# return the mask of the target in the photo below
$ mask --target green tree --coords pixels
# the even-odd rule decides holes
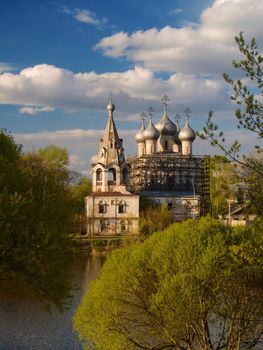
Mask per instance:
[[[144,235],[147,235],[163,229],[170,225],[174,220],[173,215],[173,211],[169,209],[167,205],[162,204],[164,205],[154,204],[153,202],[149,201],[148,203],[142,203],[144,204],[144,208],[140,213],[140,233]]]
[[[225,212],[228,208],[228,201],[239,201],[240,184],[244,182],[237,173],[237,168],[224,156],[216,155],[211,158],[210,187],[210,191],[212,211],[212,217],[217,218]]]
[[[87,348],[110,349],[143,349],[214,350],[224,349],[233,350],[252,348],[259,340],[263,332],[262,318],[263,312],[262,287],[263,269],[262,260],[257,258],[263,256],[262,223],[260,227],[231,229],[212,219],[203,218],[199,221],[189,221],[174,224],[163,232],[154,234],[142,244],[137,244],[113,253],[107,260],[98,279],[93,283],[83,299],[74,318],[74,326]]]
[[[7,133],[1,130],[0,137],[0,155],[1,169],[0,184],[1,188],[0,197],[0,230],[1,234],[0,253],[0,278],[1,288],[7,288],[15,290],[26,288],[42,299],[53,302],[59,307],[70,298],[70,285],[68,274],[71,258],[73,254],[74,241],[71,236],[74,215],[73,202],[70,186],[70,174],[61,164],[49,163],[37,154],[22,154],[20,146],[15,144],[14,139]]]
[[[243,200],[245,205],[247,205],[247,212],[255,214],[262,216],[263,210],[263,178],[260,174],[249,167],[237,167],[236,173],[237,171],[238,178],[242,187]],[[257,154],[253,153],[249,157],[252,161],[253,159],[253,163],[259,163],[259,167],[263,159],[263,154]]]
[[[251,136],[256,138],[260,144],[254,145],[258,152],[262,152],[263,124],[263,105],[261,99],[263,95],[263,57],[259,52],[255,39],[253,38],[250,43],[246,43],[242,32],[235,38],[239,51],[243,55],[243,59],[239,61],[233,60],[233,66],[244,74],[241,79],[234,80],[225,73],[223,76],[226,82],[232,87],[233,93],[231,99],[238,104],[239,108],[235,111],[235,116],[238,122],[237,127],[251,132]],[[235,141],[230,147],[227,147],[225,138],[223,132],[218,130],[218,126],[214,122],[213,112],[210,112],[205,126],[199,136],[203,139],[210,140],[211,145],[219,147],[230,159],[245,167],[257,172],[261,176],[263,176],[263,164],[248,156],[239,157],[240,145],[239,141]],[[249,82],[247,85],[243,82],[242,78]]]
[[[84,212],[84,203],[85,197],[91,193],[92,191],[92,184],[91,180],[86,177],[81,175],[81,174],[75,172],[71,172],[71,175],[74,180],[71,181],[71,192],[73,199],[73,206],[75,214],[75,218],[74,231],[76,233],[82,233],[86,234],[87,232],[87,220],[86,216]]]
[[[41,157],[43,159],[54,165],[59,166],[67,166],[69,163],[69,158],[68,151],[66,148],[62,148],[52,144],[44,148],[39,149],[38,152],[38,153]]]

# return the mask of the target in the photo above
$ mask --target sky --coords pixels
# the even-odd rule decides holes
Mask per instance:
[[[34,150],[52,144],[68,148],[71,168],[90,176],[90,163],[97,153],[99,140],[105,127],[108,115],[106,108],[111,93],[116,108],[114,116],[120,137],[124,139],[125,156],[134,155],[137,148],[133,137],[140,126],[140,114],[151,106],[155,111],[152,121],[156,122],[161,118],[163,111],[162,98],[166,93],[169,97],[168,114],[173,121],[177,113],[181,118],[180,126],[184,124],[186,107],[191,109],[190,125],[196,130],[201,130],[209,111],[213,110],[217,124],[223,129],[229,140],[239,139],[243,144],[243,153],[252,150],[255,141],[248,133],[237,130],[234,115],[235,106],[230,98],[231,91],[222,78],[222,72],[239,77],[232,65],[232,60],[240,58],[234,38],[242,30],[246,39],[256,38],[259,48],[263,48],[263,28],[262,24],[263,0],[154,0],[95,0],[67,0],[63,1],[35,0],[0,0],[0,127],[8,130],[14,135],[16,142],[21,143],[25,151]],[[199,155],[214,153],[207,142],[196,140],[194,146],[194,153]]]

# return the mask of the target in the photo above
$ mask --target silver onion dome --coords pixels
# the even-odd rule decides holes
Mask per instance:
[[[108,105],[107,104],[107,109],[108,111],[112,111],[112,113],[115,109],[115,105],[112,103],[111,99]]]
[[[150,120],[149,124],[145,130],[144,130],[143,134],[144,140],[157,140],[159,136],[159,132],[155,127],[152,122],[152,120]]]
[[[137,133],[136,132],[135,139],[137,143],[141,143],[145,141],[144,136],[145,126],[144,128],[144,123],[142,123],[142,125],[139,131]]]
[[[168,135],[172,136],[176,133],[177,129],[176,125],[170,120],[167,114],[167,111],[165,110],[163,115],[159,122],[156,124],[156,128],[159,132],[160,134],[164,135]]]
[[[196,133],[194,131],[189,125],[189,124],[188,120],[187,120],[184,127],[180,131],[178,136],[180,141],[194,141],[196,137]]]
[[[175,144],[180,145],[181,145],[181,139],[180,141],[179,136],[180,130],[178,129],[175,133],[173,138],[175,143]]]

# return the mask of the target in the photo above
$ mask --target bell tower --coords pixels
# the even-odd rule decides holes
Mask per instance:
[[[111,99],[107,107],[108,113],[108,119],[103,137],[99,142],[98,162],[92,165],[92,178],[93,192],[122,192],[129,189],[129,179],[130,169],[125,160],[123,144],[123,140],[120,139],[113,118],[113,114],[115,107]]]

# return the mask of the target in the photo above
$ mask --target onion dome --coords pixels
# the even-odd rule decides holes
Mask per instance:
[[[159,136],[159,132],[155,127],[152,122],[152,120],[151,119],[148,126],[143,132],[144,141],[145,140],[157,140]]]
[[[194,131],[189,125],[189,124],[188,120],[187,120],[184,127],[180,131],[178,136],[180,141],[194,141],[196,137],[196,135]]]
[[[180,145],[181,145],[181,139],[180,141],[179,136],[180,130],[178,129],[175,133],[173,139],[175,143],[175,144]]]
[[[172,136],[176,133],[177,129],[176,125],[170,120],[167,114],[167,111],[165,110],[163,115],[159,122],[156,124],[156,128],[160,133],[160,134],[164,135],[168,135]]]
[[[113,101],[110,101],[107,107],[107,110],[113,112],[115,109],[115,107],[113,103],[111,102]]]
[[[145,131],[144,123],[142,123],[142,125],[139,131],[136,133],[135,138],[135,139],[137,143],[141,143],[145,141],[144,136],[144,129]]]
[[[174,135],[173,139],[175,143],[175,144],[180,145],[181,145],[181,140],[179,138],[180,129],[178,120],[176,120],[176,126],[177,130]]]

